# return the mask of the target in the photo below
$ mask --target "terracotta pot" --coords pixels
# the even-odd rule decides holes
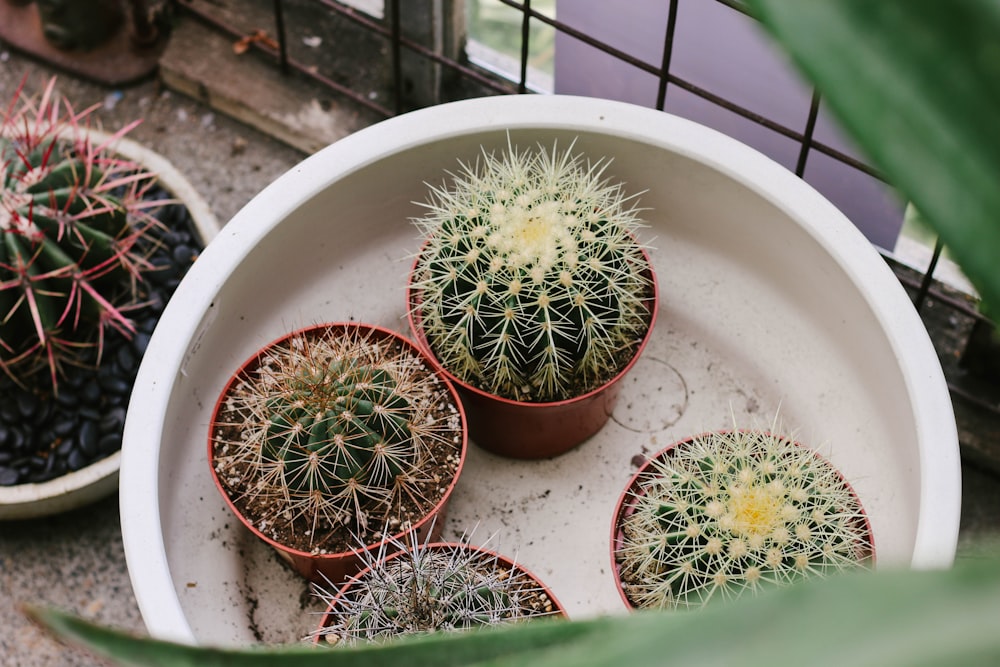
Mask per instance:
[[[545,596],[551,604],[551,610],[535,616],[539,618],[546,617],[567,618],[565,610],[549,588],[535,575],[525,567],[506,557],[492,550],[463,543],[426,541],[420,543],[419,550],[430,550],[461,549],[478,555],[486,562],[492,561],[505,571],[513,571],[522,576],[527,584]],[[343,599],[357,583],[365,578],[375,566],[406,555],[406,551],[397,551],[388,555],[383,559],[366,567],[348,580],[337,592],[323,615],[317,631],[313,636],[314,644],[320,643],[323,637],[321,631],[331,625],[331,615]]]
[[[583,394],[563,400],[550,402],[527,402],[501,397],[478,388],[462,380],[443,367],[443,372],[458,389],[468,418],[470,438],[483,449],[502,456],[520,459],[548,459],[567,452],[597,433],[606,423],[614,410],[621,388],[621,382],[638,360],[652,335],[658,311],[659,295],[656,278],[648,252],[643,248],[643,255],[648,265],[652,293],[647,302],[649,309],[649,324],[631,359],[617,374],[604,384]],[[408,318],[413,335],[429,356],[436,358],[423,332],[418,311],[419,293],[407,282]]]
[[[610,554],[616,589],[625,606],[630,609],[639,608],[628,595],[624,589],[621,573],[621,563],[618,554],[622,549],[625,539],[622,526],[625,520],[636,511],[637,499],[646,493],[640,488],[639,483],[643,478],[647,478],[654,463],[673,455],[675,451],[707,436],[740,433],[755,433],[751,430],[723,430],[712,433],[706,433],[690,437],[670,444],[645,461],[632,476],[619,497],[614,512],[610,540]],[[873,566],[875,561],[875,550],[870,521],[855,491],[839,471],[834,468],[825,458],[794,441],[780,436],[784,440],[812,453],[816,460],[835,474],[843,487],[855,501],[861,512],[853,527],[864,536],[865,547],[859,549],[855,555],[859,563],[867,563]],[[670,572],[664,572],[665,579]]]
[[[266,353],[276,345],[296,336],[335,329],[366,331],[368,336],[381,340],[394,340],[422,359],[430,370],[437,374],[458,414],[461,431],[461,438],[457,468],[440,499],[412,528],[421,539],[433,539],[440,534],[449,500],[465,461],[468,441],[465,415],[457,393],[434,360],[423,353],[421,349],[410,340],[390,330],[372,325],[352,323],[327,323],[296,330],[271,342],[246,361],[232,376],[219,396],[212,414],[208,439],[208,460],[213,482],[230,509],[253,534],[271,546],[298,573],[311,581],[324,579],[337,583],[344,581],[372,559],[364,552],[375,552],[384,545],[399,540],[411,531],[404,528],[396,535],[387,537],[378,542],[344,552],[320,554],[307,552],[281,543],[263,533],[241,511],[220,479],[215,466],[215,437],[217,419],[231,390],[240,379],[255,373]]]

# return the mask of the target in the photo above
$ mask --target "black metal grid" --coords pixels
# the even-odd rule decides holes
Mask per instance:
[[[472,82],[490,94],[528,94],[527,78],[531,21],[541,22],[634,68],[657,77],[659,81],[655,109],[663,111],[669,86],[676,87],[800,144],[794,173],[803,178],[809,157],[815,151],[886,183],[887,179],[871,166],[815,138],[814,134],[821,101],[819,93],[813,88],[806,124],[802,128],[788,127],[679,76],[671,70],[674,36],[684,27],[678,25],[678,6],[681,0],[668,0],[668,15],[661,62],[657,65],[650,64],[569,25],[547,16],[532,8],[530,0],[499,0],[521,14],[520,67],[518,81],[504,80],[465,62],[444,56],[405,36],[400,25],[400,0],[385,0],[386,20],[378,20],[334,0],[314,0],[323,8],[387,40],[390,56],[391,106],[376,102],[362,91],[354,90],[322,74],[312,67],[289,56],[283,0],[272,0],[277,49],[259,41],[252,45],[286,74],[297,73],[385,118],[404,113],[402,57],[404,50],[440,65],[459,78]],[[922,272],[897,271],[897,276],[911,294],[916,309],[921,312],[930,301],[973,322],[989,322],[970,301],[943,290],[933,278],[943,247],[938,239],[928,266]],[[236,39],[244,36],[240,29],[183,0],[178,1],[180,7],[215,29]],[[975,390],[949,382],[951,393],[1000,415],[1000,403],[982,399]],[[739,0],[713,0],[733,11],[752,17]]]

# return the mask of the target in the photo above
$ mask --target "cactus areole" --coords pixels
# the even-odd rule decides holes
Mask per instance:
[[[875,556],[870,524],[856,492],[828,461],[786,436],[759,430],[735,430],[707,433],[671,445],[646,462],[633,477],[619,501],[612,530],[612,557],[620,592],[627,605],[638,608],[697,608],[711,602],[755,594],[766,588],[787,585],[811,576],[824,576],[851,568],[871,566]]]
[[[446,369],[461,380],[481,390],[511,400],[540,403],[561,401],[585,394],[609,381],[631,360],[653,324],[656,290],[650,260],[634,234],[643,226],[634,197],[603,177],[608,161],[589,162],[570,148],[520,150],[510,144],[501,155],[485,152],[476,165],[463,165],[447,185],[432,189],[425,216],[414,220],[425,240],[414,267],[411,283],[411,305],[427,344]]]
[[[357,549],[356,537],[377,546],[383,537],[380,528],[403,531],[423,525],[444,507],[464,460],[465,442],[464,414],[451,385],[436,373],[437,367],[404,338],[385,329],[355,324],[323,324],[297,331],[276,340],[251,357],[231,379],[217,402],[209,436],[209,456],[213,475],[228,504],[248,527],[290,557],[300,572],[310,577],[317,569],[336,581],[351,571],[338,565],[316,566],[315,560],[331,559]]]
[[[151,267],[138,242],[159,223],[146,211],[164,202],[143,201],[143,193],[155,183],[154,175],[113,154],[113,141],[135,126],[131,124],[100,145],[94,144],[82,123],[93,107],[79,114],[54,94],[54,78],[37,102],[16,93],[0,124],[0,359],[0,369],[22,385],[34,372],[47,369],[53,387],[66,365],[96,365],[106,330],[113,329],[127,336],[135,331],[127,312],[143,299],[143,273]]]

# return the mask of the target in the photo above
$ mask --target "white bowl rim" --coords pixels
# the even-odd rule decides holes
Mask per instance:
[[[961,478],[957,431],[947,386],[928,334],[899,282],[871,244],[833,204],[783,166],[737,140],[692,121],[652,109],[618,101],[565,95],[525,95],[475,98],[422,109],[383,121],[347,136],[304,160],[266,187],[227,224],[179,286],[152,337],[146,358],[157,360],[141,365],[125,427],[120,498],[125,553],[134,590],[149,632],[155,637],[190,643],[195,641],[170,575],[159,515],[159,435],[163,430],[172,382],[187,349],[170,341],[191,341],[228,275],[262,238],[297,208],[333,182],[387,156],[438,141],[485,131],[549,128],[611,135],[660,146],[718,170],[763,197],[794,219],[825,248],[860,290],[876,315],[899,362],[913,411],[918,440],[936,444],[932,466],[927,449],[920,449],[921,506],[911,566],[918,568],[946,567],[953,562],[958,535],[961,495]]]

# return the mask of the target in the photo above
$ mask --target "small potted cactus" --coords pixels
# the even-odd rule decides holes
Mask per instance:
[[[508,142],[506,153],[486,153],[476,166],[463,165],[448,187],[432,188],[425,216],[413,220],[425,238],[408,282],[410,327],[457,383],[469,415],[471,438],[479,445],[498,454],[520,458],[546,458],[561,454],[597,432],[609,418],[618,392],[618,382],[635,362],[651,334],[657,310],[657,286],[648,253],[635,236],[642,225],[634,198],[626,195],[622,186],[603,178],[607,161],[590,162],[570,148],[520,150]]]
[[[524,567],[488,548],[473,546],[466,542],[422,542],[411,531],[408,545],[400,540],[393,540],[394,553],[386,555],[384,548],[372,557],[364,569],[335,592],[319,583],[312,589],[328,606],[314,637],[315,642],[330,645],[350,645],[360,642],[381,641],[404,635],[461,630],[512,623],[547,617],[565,618],[564,610],[548,588]]]
[[[731,430],[701,434],[669,446],[641,466],[619,499],[612,531],[612,560],[619,592],[626,605],[632,608],[699,608],[713,600],[732,599],[813,576],[822,576],[854,567],[868,567],[874,562],[874,546],[868,519],[854,490],[828,461],[788,437],[761,430]]]
[[[297,572],[312,580],[321,576],[338,583],[360,568],[365,549],[378,549],[395,533],[414,530],[426,535],[443,513],[464,462],[466,443],[464,413],[452,386],[410,340],[384,328],[354,323],[332,323],[312,326],[287,334],[264,347],[235,373],[219,396],[209,429],[208,450],[211,473],[227,504],[253,533],[278,550]]]
[[[53,77],[37,98],[24,92],[26,81],[17,89],[0,122],[0,407],[0,518],[22,518],[58,511],[115,490],[117,463],[106,465],[121,448],[125,408],[146,342],[175,286],[194,260],[204,240],[184,202],[172,198],[176,193],[140,160],[123,157],[123,147],[146,158],[159,158],[122,138],[138,121],[110,135],[89,129],[89,115],[96,107],[77,112],[56,91]],[[70,482],[58,478],[98,463],[103,469]]]

